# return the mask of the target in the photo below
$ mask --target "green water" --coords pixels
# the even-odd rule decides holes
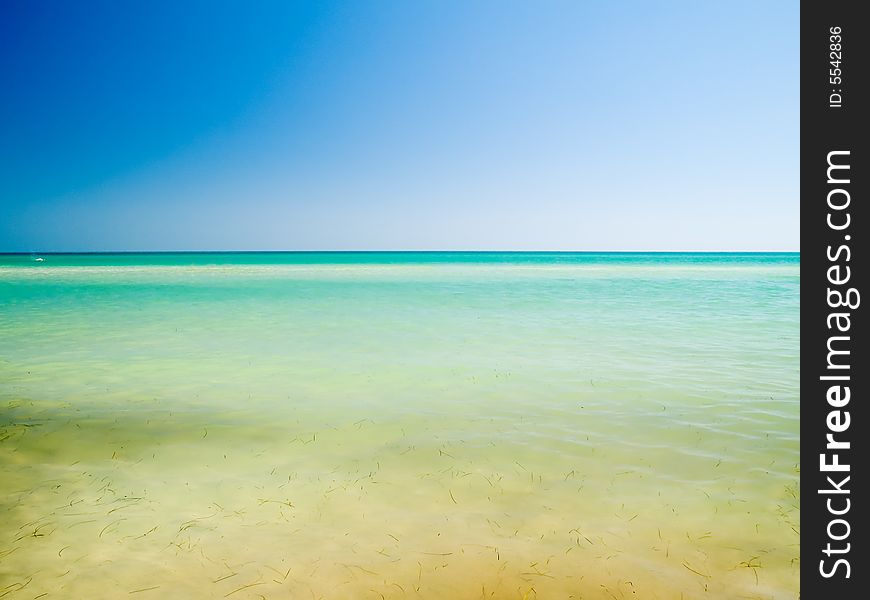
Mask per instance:
[[[256,253],[87,255],[0,256],[0,598],[555,598],[797,598],[799,590],[799,256],[795,254]]]

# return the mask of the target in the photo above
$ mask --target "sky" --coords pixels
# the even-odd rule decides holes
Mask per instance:
[[[4,0],[0,14],[0,252],[199,250],[502,250],[799,251],[799,2],[710,2],[682,1],[560,2],[466,1],[364,2],[224,1],[79,2]]]

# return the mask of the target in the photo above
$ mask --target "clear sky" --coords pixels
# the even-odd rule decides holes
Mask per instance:
[[[428,2],[152,1],[148,2],[4,0],[0,8],[0,251],[377,249],[658,250],[799,250],[799,5],[798,1]]]

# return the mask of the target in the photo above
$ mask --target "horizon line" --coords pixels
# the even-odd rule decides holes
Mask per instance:
[[[340,253],[355,254],[370,253],[374,254],[403,253],[430,254],[445,253],[513,254],[800,254],[800,250],[509,250],[455,249],[422,250],[404,249],[386,249],[368,250],[354,249],[328,250],[318,249],[316,250],[110,250],[88,251],[0,251],[0,256],[49,255],[110,255],[133,254],[336,254]]]

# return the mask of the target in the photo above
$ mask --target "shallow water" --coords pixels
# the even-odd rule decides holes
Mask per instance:
[[[0,597],[9,598],[616,598],[797,598],[799,589],[799,259],[797,254],[754,255],[301,253],[160,255],[0,256]]]

